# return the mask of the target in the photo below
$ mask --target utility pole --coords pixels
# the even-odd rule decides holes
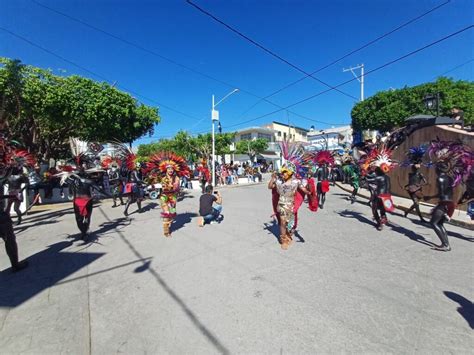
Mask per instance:
[[[364,101],[364,64],[359,64],[354,67],[349,67],[351,68],[345,69],[343,67],[343,72],[345,72],[350,71],[354,76],[360,83],[360,101]],[[357,76],[355,72],[353,71],[357,69],[361,69],[361,71],[360,76]]]

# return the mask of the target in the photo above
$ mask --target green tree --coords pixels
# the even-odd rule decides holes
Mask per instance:
[[[242,140],[237,143],[236,149],[237,153],[242,154],[247,154],[252,162],[253,162],[257,155],[262,153],[268,149],[268,140],[261,138],[253,140]]]
[[[355,105],[351,112],[352,120],[352,125],[355,130],[369,129],[386,130],[390,130],[395,127],[404,125],[405,119],[413,115],[420,114],[433,114],[424,106],[423,99],[426,94],[433,94],[438,92],[441,94],[440,111],[440,115],[449,115],[451,108],[458,107],[464,111],[464,118],[466,123],[470,124],[474,123],[474,82],[460,80],[454,81],[448,78],[443,77],[432,83],[427,83],[410,88],[406,87],[400,90],[384,91],[378,93],[364,101]]]
[[[22,142],[31,152],[43,155],[45,158],[54,157],[64,157],[68,155],[68,137],[73,136],[85,140],[102,142],[114,140],[130,142],[145,134],[152,134],[155,126],[160,120],[157,108],[145,106],[129,95],[120,91],[106,83],[101,83],[78,76],[57,76],[47,70],[23,65],[19,62],[0,57],[0,117],[3,123],[7,121],[12,136]]]

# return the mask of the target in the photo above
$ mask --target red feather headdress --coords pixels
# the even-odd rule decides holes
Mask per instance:
[[[147,172],[158,171],[162,173],[166,173],[168,167],[172,167],[175,173],[179,176],[190,176],[190,171],[185,159],[177,154],[170,152],[161,152],[155,154],[150,157],[147,166]]]

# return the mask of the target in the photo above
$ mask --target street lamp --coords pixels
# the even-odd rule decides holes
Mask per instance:
[[[212,185],[215,186],[215,122],[220,120],[219,119],[219,113],[215,108],[226,99],[233,94],[239,91],[239,89],[235,89],[229,93],[222,98],[221,100],[216,103],[215,102],[215,98],[213,94],[212,97],[212,109],[211,113],[212,127]],[[219,123],[219,128],[220,126],[220,121]]]
[[[435,94],[428,94],[423,98],[423,102],[424,102],[426,108],[431,111],[432,110],[436,107],[436,113],[437,111],[436,117],[439,117],[439,106],[440,98],[440,94],[439,92]]]

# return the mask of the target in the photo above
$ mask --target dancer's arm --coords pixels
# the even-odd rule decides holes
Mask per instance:
[[[275,172],[273,172],[270,180],[269,181],[268,185],[268,189],[273,189],[275,186],[276,188],[276,186],[275,182],[276,184],[277,173]]]

